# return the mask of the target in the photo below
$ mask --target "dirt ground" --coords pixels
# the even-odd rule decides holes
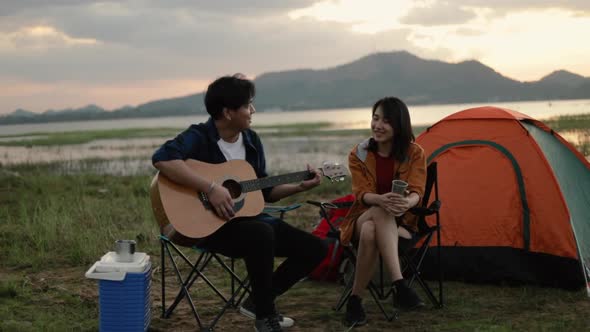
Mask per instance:
[[[341,284],[304,280],[296,285],[287,293],[277,300],[277,308],[284,314],[295,319],[296,325],[287,331],[344,331],[349,328],[341,323],[343,312],[334,312],[333,307],[342,289]],[[23,284],[28,286],[34,293],[43,294],[45,306],[68,306],[58,294],[68,294],[79,297],[82,302],[96,306],[95,317],[98,322],[98,281],[84,278],[87,267],[74,267],[70,268],[53,269],[35,273],[25,273]],[[149,331],[191,331],[200,330],[186,299],[182,300],[168,319],[161,318],[162,312],[161,302],[162,296],[160,270],[157,257],[153,257],[151,293],[151,322]],[[223,304],[222,300],[200,279],[191,287],[192,299],[205,327],[209,324]],[[252,331],[254,322],[238,312],[236,308],[229,308],[216,325],[214,331]],[[390,323],[385,321],[375,305],[367,305],[369,320],[375,320],[374,324],[358,329],[362,331],[381,330],[387,327],[394,328],[395,322]],[[178,291],[175,274],[168,270],[167,274],[166,301],[168,306],[172,303]],[[229,296],[229,289],[215,277],[218,272],[208,274],[210,280],[218,286],[225,296]],[[14,271],[0,271],[1,278],[14,278]]]
[[[410,312],[400,312],[397,320],[386,321],[367,293],[364,301],[370,324],[354,330],[359,331],[567,331],[590,330],[590,321],[588,314],[590,303],[584,289],[574,292],[562,290],[527,286],[509,287],[498,285],[478,285],[455,282],[445,282],[445,308],[434,309],[418,286],[414,286],[427,303],[426,309]],[[5,298],[9,297],[21,302],[14,308],[22,311],[28,322],[15,322],[15,326],[33,326],[27,331],[36,331],[38,326],[54,320],[62,320],[61,326],[70,326],[72,319],[81,320],[78,330],[95,330],[98,324],[99,307],[98,281],[84,278],[84,274],[90,266],[82,267],[56,268],[34,273],[23,270],[0,269],[1,280],[19,280],[18,292],[23,289],[23,295],[0,294]],[[303,280],[278,299],[277,306],[280,312],[295,319],[295,326],[286,330],[291,331],[347,331],[348,327],[342,323],[343,312],[336,312],[333,308],[343,288],[341,284]],[[182,301],[170,317],[166,319],[161,317],[161,281],[158,257],[152,256],[151,313],[150,331],[199,331],[198,325],[186,301]],[[200,278],[191,288],[192,298],[204,324],[207,326],[224,303],[219,299]],[[215,331],[253,331],[253,321],[237,312],[236,308],[230,308],[216,325]],[[166,303],[171,304],[178,291],[175,277],[171,270],[167,270]],[[227,284],[213,267],[206,273],[213,283],[229,295]],[[385,306],[387,310],[392,310],[391,302],[387,299]],[[5,302],[0,297],[0,309]]]

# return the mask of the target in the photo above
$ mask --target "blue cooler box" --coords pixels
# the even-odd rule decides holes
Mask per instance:
[[[116,252],[108,252],[86,272],[86,278],[99,279],[99,331],[147,331],[151,318],[151,300],[150,296],[151,282],[151,265],[148,254],[135,252],[133,262],[124,263],[116,261]]]

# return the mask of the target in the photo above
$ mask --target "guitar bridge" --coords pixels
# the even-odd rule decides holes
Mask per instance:
[[[212,207],[208,199],[208,197],[205,193],[201,192],[200,191],[199,196],[198,194],[200,200],[205,208],[205,209],[210,210],[211,210]]]

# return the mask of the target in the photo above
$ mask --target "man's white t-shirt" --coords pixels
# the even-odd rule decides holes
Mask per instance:
[[[220,138],[217,143],[221,151],[225,157],[227,161],[237,159],[241,160],[245,160],[246,155],[245,146],[244,146],[242,133],[240,131],[238,139],[232,143],[227,142]]]

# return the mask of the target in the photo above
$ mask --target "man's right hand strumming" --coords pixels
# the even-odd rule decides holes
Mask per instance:
[[[213,184],[209,190],[208,197],[209,201],[217,215],[225,220],[230,220],[234,216],[233,203],[231,196],[229,192],[226,188],[222,186],[217,184]]]

